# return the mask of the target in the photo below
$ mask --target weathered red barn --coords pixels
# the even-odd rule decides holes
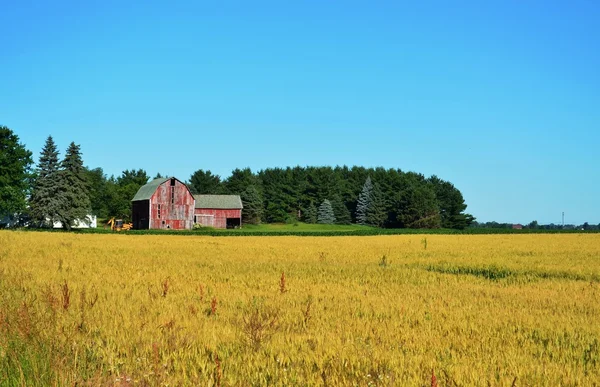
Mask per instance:
[[[194,222],[203,226],[219,228],[234,228],[241,227],[241,212],[243,207],[241,199],[239,195],[194,195],[195,201]]]
[[[174,177],[155,179],[139,189],[132,201],[132,220],[134,229],[192,229],[193,223],[195,201],[193,195],[185,184]]]

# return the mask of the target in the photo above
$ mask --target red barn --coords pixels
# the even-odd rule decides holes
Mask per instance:
[[[241,213],[243,206],[239,195],[194,195],[195,201],[194,222],[203,226],[219,228],[234,228],[241,227]]]
[[[132,200],[132,220],[134,229],[191,229],[193,225],[194,207],[194,198],[187,186],[182,182],[172,176],[171,178],[158,178],[141,187]]]

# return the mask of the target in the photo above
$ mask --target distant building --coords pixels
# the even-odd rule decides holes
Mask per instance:
[[[191,229],[193,225],[194,205],[194,199],[191,192],[185,184],[174,177],[168,178],[158,178],[141,187],[132,200],[132,220],[134,229],[173,229],[177,230],[186,229]]]
[[[194,223],[204,226],[219,228],[236,228],[241,227],[241,213],[243,208],[241,199],[239,195],[194,195],[195,200]]]
[[[97,226],[97,219],[96,215],[87,215],[85,221],[80,219],[75,219],[71,228],[75,229],[90,228],[96,228]],[[53,228],[58,229],[63,228],[62,222],[58,221],[54,221],[56,222],[53,222]],[[47,222],[51,221],[47,218]]]
[[[132,220],[134,229],[172,229],[176,230],[191,229],[194,224],[218,228],[230,228],[241,227],[241,219],[242,203],[239,195],[192,195],[188,187],[181,181],[173,177],[156,179],[141,187],[132,200]]]
[[[512,227],[512,229],[519,230],[523,229],[523,225],[519,224],[513,224]]]

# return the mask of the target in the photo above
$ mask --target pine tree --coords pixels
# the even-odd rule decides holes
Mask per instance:
[[[49,136],[41,152],[37,170],[37,176],[35,180],[33,190],[30,199],[30,213],[33,220],[39,225],[51,226],[53,222],[58,220],[58,215],[60,208],[64,206],[59,184],[59,166],[58,151],[52,137]]]
[[[25,210],[26,204],[26,196],[30,189],[31,169],[32,160],[30,151],[26,149],[24,145],[19,142],[19,138],[12,130],[7,127],[0,125],[0,219],[5,215],[12,216]]]
[[[373,226],[377,227],[381,227],[387,219],[388,215],[386,209],[386,201],[383,193],[378,183],[374,183],[373,188],[371,192],[371,201],[367,209],[367,224]]]
[[[368,210],[372,200],[372,195],[373,185],[370,176],[368,176],[363,186],[363,188],[359,196],[356,211],[356,219],[358,224],[364,225],[368,224]]]
[[[65,153],[65,157],[61,164],[61,169],[58,174],[59,187],[63,200],[57,217],[65,229],[70,230],[76,220],[84,223],[88,221],[87,217],[91,210],[91,206],[88,189],[89,189],[79,146],[72,142]]]
[[[263,199],[261,194],[259,190],[254,185],[250,185],[242,192],[241,197],[243,205],[242,216],[242,222],[245,224],[260,224],[262,219],[264,209],[263,206]]]
[[[331,202],[334,213],[336,220],[335,224],[351,224],[351,216],[350,212],[342,200],[339,195],[335,195]]]
[[[309,207],[305,210],[304,215],[304,220],[306,223],[313,224],[317,223],[317,215],[318,215],[316,206],[315,206],[314,202],[311,201]]]
[[[318,223],[323,224],[335,224],[336,220],[332,206],[330,200],[325,199],[319,207],[318,212]]]

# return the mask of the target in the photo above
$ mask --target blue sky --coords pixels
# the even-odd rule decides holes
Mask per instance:
[[[590,1],[336,1],[269,2],[193,1],[157,1],[45,2],[0,0],[0,124],[13,128],[37,159],[46,137],[51,134],[63,151],[71,140],[81,145],[86,166],[102,167],[109,176],[134,167],[187,179],[195,169],[208,169],[226,178],[234,167],[258,169],[299,165],[354,165],[391,167],[437,175],[452,182],[462,191],[471,212],[481,221],[560,223],[562,210],[568,223],[600,223],[600,169],[597,162],[600,132],[600,2]]]

